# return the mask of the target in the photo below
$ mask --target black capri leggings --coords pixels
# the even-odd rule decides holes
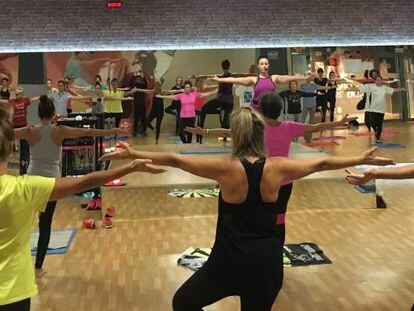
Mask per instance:
[[[382,127],[384,119],[384,113],[380,113],[367,111],[365,113],[365,123],[369,131],[371,131],[371,127],[374,130],[376,139],[380,141],[382,131]]]
[[[193,117],[191,118],[180,118],[179,121],[179,135],[181,140],[184,144],[187,143],[191,143],[192,141],[192,133],[184,131],[185,127],[194,127],[195,123],[195,118]]]
[[[270,310],[282,286],[283,280],[283,264],[282,247],[279,245],[273,252],[269,252],[266,256],[260,255],[260,258],[256,258],[249,264],[240,264],[240,261],[234,262],[227,258],[224,251],[213,250],[208,260],[201,269],[196,272],[178,289],[173,298],[173,311],[197,311],[208,305],[212,304],[228,296],[240,296],[241,306],[241,311],[266,311]]]
[[[5,305],[0,305],[0,311],[30,311],[31,298],[27,298],[25,299],[20,301]]]
[[[37,251],[35,264],[35,268],[39,269],[42,268],[43,264],[47,251],[50,239],[52,220],[53,220],[53,216],[57,202],[58,201],[53,201],[49,202],[48,201],[45,211],[40,213],[39,218],[39,237],[37,247]]]

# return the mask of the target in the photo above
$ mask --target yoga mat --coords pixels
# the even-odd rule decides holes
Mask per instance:
[[[202,189],[173,189],[168,191],[168,195],[178,198],[205,198],[218,197],[219,195],[220,189],[216,188],[206,188]]]
[[[315,243],[304,242],[306,243],[292,244],[283,245],[283,263],[285,267],[305,266],[310,265],[331,264],[332,262]],[[208,259],[208,258],[211,253],[211,248],[198,248],[190,247],[180,255],[177,261],[177,264],[185,266],[195,271],[201,268]]]
[[[388,130],[383,130],[381,135],[384,136],[391,136],[398,135],[400,132],[396,130],[390,129],[386,129]],[[367,132],[353,132],[349,134],[353,135],[357,137],[366,136],[374,136],[375,134],[372,130],[372,132],[365,131]]]
[[[231,149],[215,148],[211,148],[207,149],[184,149],[179,152],[182,154],[222,154],[231,153]]]
[[[305,143],[304,145],[310,147],[333,147],[339,145],[339,143],[335,141],[313,141],[309,143]]]
[[[68,250],[76,234],[76,228],[64,228],[62,229],[52,229],[51,234],[49,245],[47,252],[48,255],[55,254],[65,254]],[[37,245],[39,234],[38,230],[34,230],[31,235],[31,253],[34,257],[36,254]]]
[[[407,146],[396,143],[375,143],[377,144],[372,144],[372,146],[377,146],[378,148],[389,149],[398,149],[407,148],[405,147]]]
[[[367,185],[359,185],[354,187],[354,189],[355,189],[362,193],[375,193],[376,191],[376,189],[375,184],[371,184]]]

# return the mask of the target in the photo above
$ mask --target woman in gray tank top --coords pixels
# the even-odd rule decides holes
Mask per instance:
[[[45,95],[40,97],[40,102],[38,108],[38,115],[41,120],[39,125],[18,129],[14,132],[22,139],[26,139],[30,147],[30,161],[28,169],[28,175],[36,175],[46,177],[57,178],[61,176],[61,172],[60,168],[61,164],[62,144],[64,139],[84,137],[100,137],[121,134],[120,129],[105,130],[91,129],[74,128],[66,126],[57,126],[52,124],[52,121],[55,117],[55,108],[52,100]],[[44,259],[46,254],[50,238],[52,220],[57,201],[52,201],[47,204],[45,211],[40,213],[39,220],[39,238],[37,247],[36,264],[35,262],[36,274],[39,278],[46,272],[42,269]]]

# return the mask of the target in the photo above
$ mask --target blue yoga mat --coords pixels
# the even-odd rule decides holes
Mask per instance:
[[[355,186],[354,188],[360,192],[363,193],[375,193],[376,189],[375,184],[371,184],[369,185],[363,185]]]
[[[399,144],[395,143],[376,143],[378,144],[373,144],[373,146],[377,146],[378,148],[391,149],[395,149],[406,148],[406,146],[404,145]]]
[[[76,234],[76,228],[65,228],[61,229],[52,229],[49,247],[47,251],[47,255],[58,254],[65,254],[68,250]],[[38,238],[38,230],[32,232],[31,241],[31,255],[34,256],[36,255],[37,244]]]
[[[215,148],[212,148],[208,149],[185,149],[180,151],[181,154],[222,154],[231,153],[231,149]]]

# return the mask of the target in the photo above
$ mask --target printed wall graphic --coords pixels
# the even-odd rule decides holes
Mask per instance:
[[[74,80],[74,85],[85,87],[94,85],[95,81],[95,77],[97,74],[101,75],[103,81],[106,82],[108,78],[116,78],[121,82],[122,86],[126,86],[134,70],[142,69],[147,79],[153,80],[161,80],[168,70],[176,51],[167,50],[169,51],[148,51],[126,52],[74,52],[68,53],[64,52],[54,53],[46,53],[47,77],[53,80],[54,83],[66,77]]]
[[[0,80],[4,78],[5,78],[9,79],[10,87],[13,88],[17,87],[18,81],[18,54],[16,53],[7,53],[1,54],[0,52]]]

